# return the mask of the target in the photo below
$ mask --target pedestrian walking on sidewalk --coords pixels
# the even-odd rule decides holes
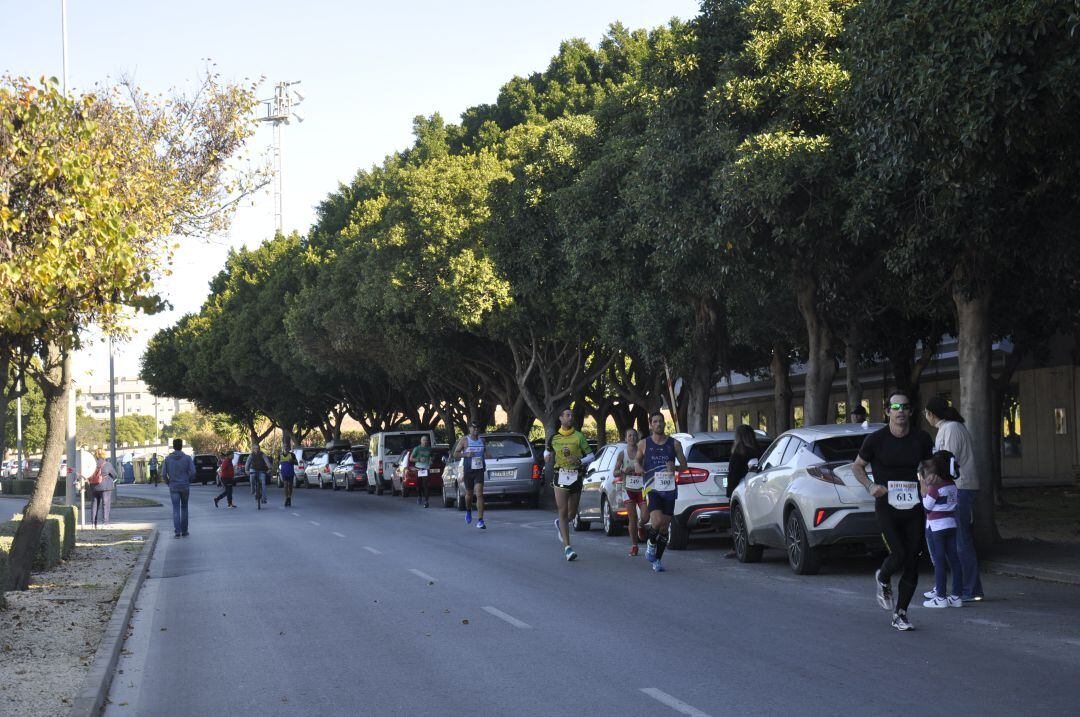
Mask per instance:
[[[225,451],[221,453],[218,474],[223,488],[223,492],[214,498],[214,505],[218,508],[219,501],[224,497],[227,501],[228,508],[236,508],[233,499],[233,492],[235,484],[235,474],[230,452]]]
[[[960,413],[940,397],[934,396],[927,401],[924,413],[928,422],[938,430],[935,440],[935,451],[948,451],[955,457],[959,475],[956,481],[958,496],[956,512],[956,545],[959,556],[963,578],[962,599],[966,602],[983,600],[984,593],[979,572],[972,528],[973,508],[980,484],[979,477],[976,470],[971,436]],[[928,541],[934,538],[928,535]]]
[[[279,474],[285,494],[284,507],[291,507],[295,480],[295,464],[296,460],[295,455],[290,452],[282,455],[279,464]]]
[[[156,488],[159,482],[159,463],[157,454],[153,453],[150,458],[148,465],[151,485]]]
[[[190,485],[195,475],[195,467],[192,457],[182,453],[183,441],[178,438],[173,441],[173,452],[164,459],[162,469],[162,478],[169,488],[173,512],[173,518],[175,538],[180,538],[188,535],[188,505]]]
[[[957,489],[953,477],[956,458],[947,451],[937,451],[930,460],[923,461],[919,470],[919,483],[923,497],[922,501],[926,516],[927,527],[933,537],[929,545],[934,558],[935,584],[934,595],[927,594],[923,606],[929,608],[961,607],[962,575],[956,542],[956,525],[955,512],[957,504]],[[947,576],[952,571],[952,591],[947,593]]]
[[[114,493],[116,472],[112,464],[106,460],[105,453],[101,448],[95,452],[96,466],[95,471],[88,479],[92,492],[92,523],[94,527],[98,527],[100,513],[102,525],[107,528],[110,524],[110,512],[112,497]]]
[[[897,391],[891,394],[887,408],[889,424],[866,437],[853,466],[854,476],[876,500],[875,511],[889,554],[875,574],[876,599],[879,606],[893,612],[892,626],[901,632],[914,629],[906,613],[917,588],[919,558],[921,553],[925,524],[925,514],[919,495],[917,477],[921,462],[933,456],[932,442],[928,434],[911,424],[912,403],[905,393]],[[895,573],[901,573],[898,596],[894,605],[891,578]],[[868,476],[866,468],[869,464],[872,470],[873,480]]]

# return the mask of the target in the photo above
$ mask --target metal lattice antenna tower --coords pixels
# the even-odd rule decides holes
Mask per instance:
[[[299,91],[290,88],[300,84],[300,80],[276,83],[274,98],[262,101],[266,108],[266,116],[259,121],[272,123],[274,131],[274,195],[275,227],[277,232],[283,232],[283,166],[282,125],[287,124],[294,118],[299,122],[303,122],[304,118],[294,110],[305,98]]]

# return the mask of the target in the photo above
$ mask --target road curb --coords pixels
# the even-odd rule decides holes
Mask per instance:
[[[94,717],[100,714],[108,695],[114,671],[126,638],[126,631],[133,612],[136,599],[147,574],[148,566],[158,539],[158,529],[153,529],[142,550],[114,608],[99,645],[88,675],[81,690],[76,696],[68,713],[70,717]]]
[[[1072,571],[1061,571],[1024,565],[994,561],[979,561],[980,570],[998,574],[1042,580],[1074,585],[1080,585],[1080,574]]]

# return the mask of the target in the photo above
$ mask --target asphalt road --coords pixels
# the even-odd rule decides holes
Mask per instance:
[[[665,555],[666,574],[654,574],[643,557],[627,558],[628,539],[605,537],[598,529],[573,536],[579,561],[566,563],[548,512],[492,507],[486,532],[464,524],[463,513],[396,497],[299,489],[291,509],[281,507],[281,491],[272,490],[270,509],[258,511],[242,484],[236,510],[213,509],[211,487],[192,489],[190,537],[174,540],[168,507],[127,509],[113,520],[154,520],[163,530],[110,696],[107,715],[655,715],[951,715],[1075,715],[1080,697],[1080,587],[986,575],[988,601],[958,610],[911,609],[915,632],[896,633],[872,596],[872,561],[859,559],[828,563],[819,576],[795,577],[777,552],[755,566],[724,559],[726,539],[695,539],[688,550]],[[167,496],[164,488],[124,486],[126,494]],[[924,573],[919,591],[930,588],[931,577]]]

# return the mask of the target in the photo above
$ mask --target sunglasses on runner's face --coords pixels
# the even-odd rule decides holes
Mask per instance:
[[[891,403],[889,407],[891,410],[904,411],[911,411],[912,407],[910,403]]]

